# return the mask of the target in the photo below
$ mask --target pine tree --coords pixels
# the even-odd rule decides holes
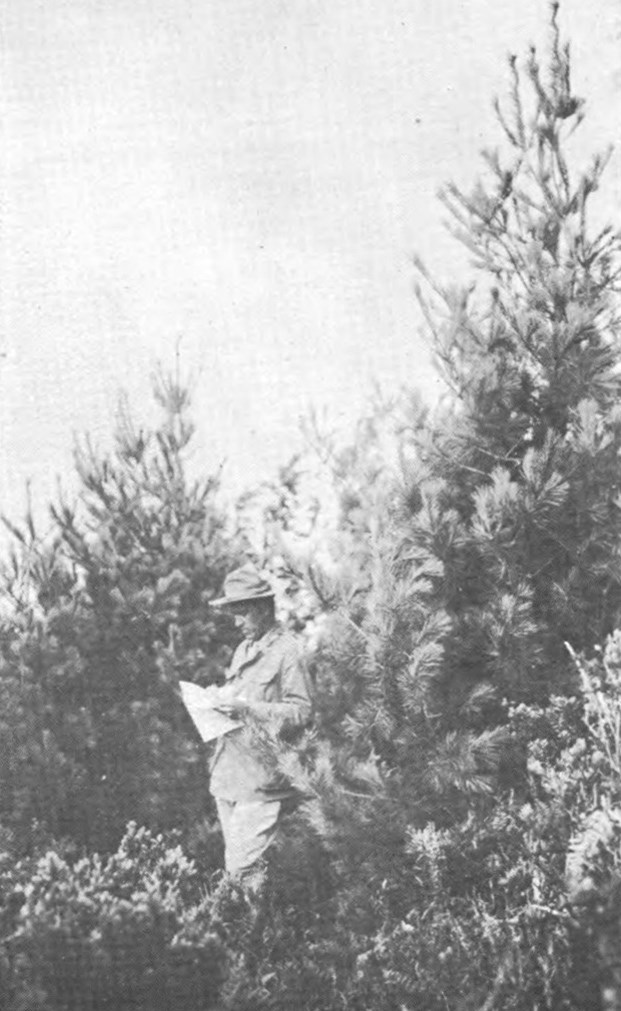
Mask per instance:
[[[3,711],[3,819],[24,833],[34,818],[57,836],[66,836],[101,847],[115,846],[128,820],[154,828],[183,827],[203,818],[209,807],[204,756],[178,697],[178,678],[208,683],[220,677],[228,657],[232,631],[225,618],[208,608],[208,600],[217,593],[234,557],[217,499],[217,478],[191,482],[185,473],[185,458],[193,433],[188,389],[161,375],[154,389],[164,420],[151,431],[135,427],[126,408],[121,411],[113,452],[99,456],[88,443],[77,450],[76,463],[81,486],[75,506],[52,505],[53,535],[40,542],[31,522],[30,532],[15,530],[23,544],[5,584],[16,605],[6,620],[0,684],[5,700]]]
[[[505,140],[503,152],[486,152],[488,176],[467,195],[452,184],[442,195],[452,217],[455,234],[473,254],[474,282],[465,289],[446,288],[432,282],[430,297],[420,291],[438,364],[452,393],[420,445],[427,472],[419,484],[422,507],[412,515],[410,536],[417,542],[426,537],[444,568],[443,598],[454,628],[445,645],[453,674],[452,685],[485,678],[503,694],[526,697],[566,682],[565,639],[581,650],[603,640],[618,620],[621,601],[619,465],[621,434],[619,351],[620,237],[610,226],[593,231],[589,210],[608,159],[599,155],[579,174],[572,169],[574,135],[584,117],[584,105],[571,88],[569,48],[560,44],[556,4],[552,6],[550,65],[542,68],[533,49],[526,64],[526,83],[513,57],[510,61],[512,84],[509,112],[496,105]]]
[[[331,571],[311,563],[309,574],[323,612],[323,641],[313,663],[317,690],[317,740],[311,741],[298,783],[308,798],[301,810],[330,853],[336,875],[333,947],[316,945],[341,988],[333,1006],[445,1007],[582,1008],[595,978],[579,979],[571,961],[571,928],[564,898],[563,865],[568,826],[562,805],[542,802],[527,790],[521,740],[503,701],[537,703],[576,686],[564,641],[586,650],[599,643],[619,619],[620,590],[618,489],[620,440],[618,319],[619,237],[609,228],[592,231],[589,210],[607,161],[599,156],[574,180],[569,149],[585,109],[571,89],[569,53],[561,44],[553,5],[551,57],[543,68],[533,50],[522,73],[513,58],[510,113],[498,106],[504,152],[486,154],[487,178],[468,195],[451,186],[444,193],[458,236],[474,255],[474,281],[463,290],[443,287],[423,271],[420,298],[448,395],[434,414],[414,405],[399,427],[396,480],[390,485],[381,467],[375,497],[366,479],[376,461],[374,440],[360,438],[336,468],[341,497],[340,542]]]
[[[490,177],[466,196],[453,185],[443,193],[461,239],[474,254],[475,281],[463,290],[447,289],[427,278],[432,295],[420,293],[438,362],[451,392],[433,417],[416,405],[399,425],[401,475],[396,485],[356,520],[366,552],[365,577],[325,598],[336,614],[336,628],[325,669],[340,702],[339,712],[396,775],[419,781],[409,795],[421,798],[431,786],[455,807],[454,793],[490,792],[503,759],[503,699],[535,701],[573,684],[564,641],[582,650],[600,642],[617,622],[621,600],[621,514],[618,497],[621,433],[618,298],[620,237],[608,227],[592,235],[588,216],[589,202],[600,181],[606,160],[598,156],[573,183],[567,146],[583,115],[583,104],[571,89],[569,49],[561,45],[554,4],[550,60],[543,70],[533,50],[526,64],[526,83],[513,57],[510,115],[496,105],[508,153],[486,153]]]

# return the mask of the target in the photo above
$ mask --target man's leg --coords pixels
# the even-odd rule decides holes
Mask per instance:
[[[228,825],[228,838],[226,844],[226,870],[247,880],[250,874],[257,871],[257,865],[274,839],[276,833],[281,804],[280,800],[260,799],[235,803]]]
[[[231,834],[231,828],[235,806],[235,803],[221,798],[215,797],[215,801],[220,825],[224,841],[225,857],[225,869],[230,872],[229,861],[229,854]]]

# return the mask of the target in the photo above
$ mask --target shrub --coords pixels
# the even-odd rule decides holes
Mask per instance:
[[[4,1005],[13,1011],[28,1006],[29,1011],[105,1011],[148,1011],[195,1011],[212,1007],[225,973],[225,950],[211,923],[211,899],[203,892],[195,865],[185,857],[181,849],[131,823],[117,851],[104,860],[96,854],[76,859],[53,849],[2,871],[4,924],[11,929],[4,944]]]

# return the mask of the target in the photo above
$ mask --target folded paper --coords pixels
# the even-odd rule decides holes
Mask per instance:
[[[214,686],[203,688],[191,682],[179,681],[183,702],[203,742],[208,742],[240,728],[243,724],[218,711],[215,707],[233,701],[232,696],[225,686],[221,688]]]

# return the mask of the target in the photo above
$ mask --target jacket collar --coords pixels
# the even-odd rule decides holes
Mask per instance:
[[[245,647],[246,656],[245,663],[255,659],[262,655],[279,633],[278,625],[273,625],[259,640],[245,640]]]
[[[230,669],[230,676],[235,676],[241,669],[254,662],[262,656],[278,636],[280,632],[279,626],[275,623],[259,640],[243,640],[235,654],[235,661]]]

